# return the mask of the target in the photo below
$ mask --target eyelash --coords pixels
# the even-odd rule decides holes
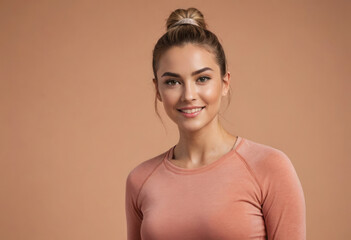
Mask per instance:
[[[206,80],[207,81],[211,79],[212,78],[205,76],[203,76],[198,79],[198,80],[202,78],[205,78]],[[202,82],[201,80],[200,82]]]
[[[172,84],[170,83],[175,83],[175,82],[179,83],[179,81],[171,79],[164,82],[166,83],[164,84],[172,86],[176,85],[177,84]],[[207,80],[205,81],[200,81],[200,83],[203,83],[211,79],[211,78],[206,76],[202,76],[200,77],[196,80],[205,79]]]
[[[165,83],[167,85],[169,85],[172,86],[176,84],[172,84],[170,83],[178,82],[180,82],[172,79],[170,80],[166,80]]]

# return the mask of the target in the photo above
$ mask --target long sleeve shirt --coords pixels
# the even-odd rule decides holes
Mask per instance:
[[[175,146],[157,156],[142,162],[131,170],[126,180],[125,205],[128,240],[243,240],[247,239],[264,240],[306,240],[306,232],[305,201],[302,187],[293,165],[287,155],[280,150],[239,136],[238,143],[235,148],[210,164],[197,168],[188,169],[177,166],[170,161]]]

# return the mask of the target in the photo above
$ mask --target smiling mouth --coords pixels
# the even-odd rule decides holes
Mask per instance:
[[[188,114],[195,113],[200,111],[204,108],[206,107],[199,107],[201,108],[186,109],[181,110],[183,109],[177,109],[179,112],[188,113]]]

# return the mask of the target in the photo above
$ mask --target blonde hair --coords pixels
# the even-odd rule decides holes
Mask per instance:
[[[159,39],[154,47],[152,64],[154,76],[157,85],[157,73],[159,60],[163,53],[173,46],[182,46],[188,43],[191,43],[205,48],[214,54],[217,63],[220,68],[221,77],[224,77],[227,71],[227,62],[223,48],[216,35],[207,29],[207,24],[205,23],[204,16],[197,8],[189,8],[187,9],[177,9],[171,13],[167,20],[166,25],[167,31]],[[180,20],[188,18],[193,20],[194,24],[186,23],[178,24]],[[155,110],[159,118],[161,119],[157,109],[157,99],[156,92],[155,97]],[[228,97],[228,106],[230,103],[230,98],[231,92],[229,88]]]

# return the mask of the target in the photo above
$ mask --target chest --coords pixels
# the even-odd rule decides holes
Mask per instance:
[[[161,181],[156,177],[150,180],[143,193],[142,200],[142,205],[143,219],[141,229],[141,234],[144,240],[173,239],[202,239],[215,240],[238,239],[242,240],[247,239],[265,239],[265,231],[264,220],[259,201],[259,190],[252,180],[250,176],[242,172],[237,175],[229,174],[222,174],[199,176],[167,177],[163,176]]]

